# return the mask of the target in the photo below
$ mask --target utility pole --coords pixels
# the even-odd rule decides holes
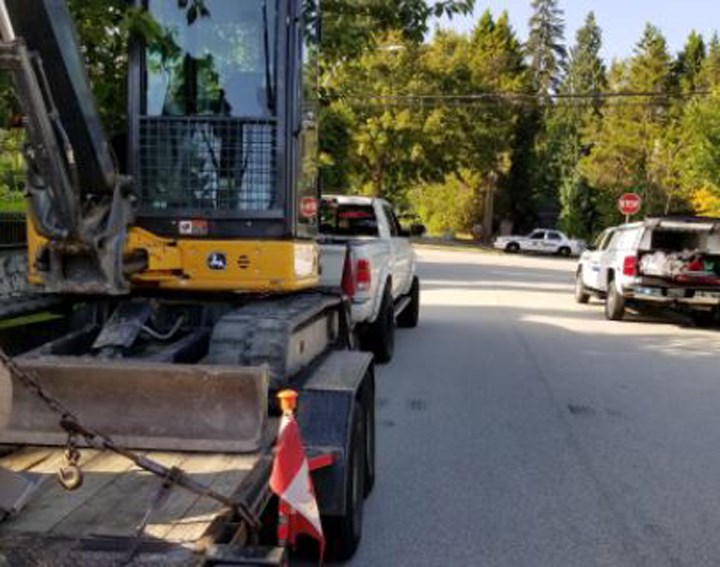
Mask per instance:
[[[497,191],[498,174],[493,170],[487,175],[487,183],[485,191],[484,208],[483,233],[483,242],[488,244],[492,241],[494,213],[494,204],[496,189]]]

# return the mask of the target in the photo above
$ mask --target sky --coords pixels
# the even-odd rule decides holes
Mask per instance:
[[[647,22],[651,22],[662,30],[673,53],[681,50],[690,31],[694,29],[709,39],[716,30],[720,31],[720,0],[560,0],[560,6],[565,12],[567,45],[574,44],[575,32],[582,24],[588,12],[594,11],[599,24],[603,30],[603,54],[608,62],[615,58],[624,58],[632,55],[634,47],[640,38]],[[450,27],[463,32],[470,31],[481,14],[488,8],[497,16],[504,10],[508,11],[512,25],[522,40],[527,38],[527,22],[530,16],[530,0],[476,0],[475,15],[462,18],[455,18],[451,21],[444,19],[440,22],[442,27]]]

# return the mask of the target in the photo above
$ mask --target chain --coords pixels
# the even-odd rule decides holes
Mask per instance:
[[[59,401],[47,394],[38,382],[36,377],[29,372],[24,370],[19,367],[12,357],[9,356],[1,346],[0,348],[0,360],[7,368],[14,377],[18,379],[25,388],[37,397],[41,399],[46,406],[54,412],[64,417],[77,421],[74,415],[63,405]]]
[[[78,418],[59,401],[48,394],[39,383],[35,375],[23,369],[0,346],[0,360],[17,380],[29,391],[40,399],[50,410],[61,416],[60,427],[68,433],[68,442],[66,446],[66,466],[59,470],[59,480],[65,486],[67,482],[71,491],[82,485],[82,474],[79,466],[80,454],[77,449],[76,438],[83,437],[89,445],[121,455],[134,463],[140,468],[163,479],[165,483],[170,481],[199,496],[212,499],[235,511],[253,529],[258,531],[261,527],[260,521],[244,502],[238,499],[231,499],[192,479],[186,472],[179,469],[171,469],[154,461],[115,444],[110,437],[100,432],[83,427]],[[74,477],[79,473],[79,479]]]

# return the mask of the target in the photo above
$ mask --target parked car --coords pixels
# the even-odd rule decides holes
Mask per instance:
[[[494,242],[494,248],[510,253],[530,252],[535,253],[553,254],[567,257],[574,256],[579,256],[587,245],[582,240],[571,239],[566,235],[560,231],[549,229],[537,229],[526,236],[504,236],[496,238]]]
[[[593,245],[580,258],[576,273],[575,298],[580,303],[587,303],[592,295],[605,299],[605,315],[610,320],[621,320],[624,316],[627,306],[648,304],[669,306],[687,310],[698,326],[707,326],[715,322],[720,305],[720,219],[699,217],[680,218],[664,217],[613,227],[603,232]]]
[[[393,358],[396,326],[413,328],[418,324],[420,308],[420,280],[416,273],[416,256],[408,238],[412,232],[403,230],[391,205],[382,199],[342,196],[326,196],[321,201],[321,276],[324,287],[337,287],[342,280],[348,253],[353,275],[352,321],[355,325],[362,349],[373,352],[378,362],[388,362]],[[412,231],[421,235],[425,228],[420,225],[414,225]]]

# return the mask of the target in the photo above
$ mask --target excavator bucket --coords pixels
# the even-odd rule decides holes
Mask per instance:
[[[243,368],[218,366],[145,363],[124,360],[115,362],[56,357],[44,357],[37,359],[17,360],[18,366],[50,396],[75,416],[83,427],[107,435],[118,445],[128,449],[169,451],[247,453],[256,451],[261,447],[267,422],[269,372],[264,368]],[[61,417],[4,366],[0,370],[0,444],[66,445],[68,436],[59,425]]]

